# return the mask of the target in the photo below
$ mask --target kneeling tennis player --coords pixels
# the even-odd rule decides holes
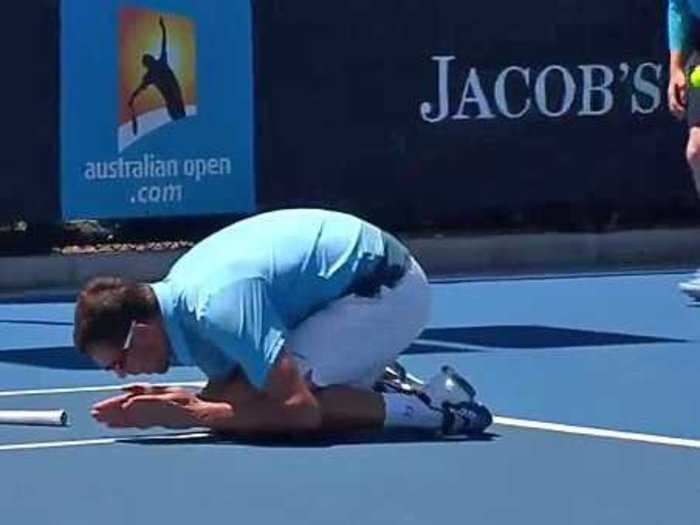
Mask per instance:
[[[429,286],[424,272],[402,243],[377,227],[349,214],[317,209],[292,209],[263,213],[231,225],[202,240],[177,261],[163,280],[146,284],[106,276],[91,280],[80,292],[76,306],[74,340],[77,349],[121,378],[136,374],[164,373],[174,364],[197,366],[209,379],[202,391],[146,385],[127,387],[125,393],[93,405],[93,418],[111,427],[204,427],[220,432],[240,435],[299,434],[356,429],[409,428],[433,430],[448,436],[481,432],[493,421],[488,410],[474,400],[474,391],[466,380],[445,366],[427,383],[407,382],[399,367],[388,368],[426,326],[429,309]]]

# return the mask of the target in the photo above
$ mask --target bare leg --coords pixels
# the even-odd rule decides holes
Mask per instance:
[[[692,126],[689,130],[689,136],[686,148],[686,159],[690,168],[691,168],[693,180],[697,194],[700,196],[700,127],[696,126]],[[693,277],[686,281],[679,283],[680,290],[696,300],[700,300],[700,286],[699,269]]]
[[[384,401],[382,395],[373,391],[367,391],[345,386],[332,386],[315,391],[316,398],[320,402],[323,429],[332,431],[353,429],[380,430],[384,427],[385,413]]]
[[[700,127],[694,126],[689,129],[689,137],[686,149],[686,159],[692,171],[693,179],[698,195],[700,195]]]
[[[373,391],[363,390],[346,386],[338,385],[316,389],[313,393],[320,405],[323,431],[363,430],[379,430],[383,428],[385,417],[385,407],[382,395]],[[235,380],[217,384],[210,383],[200,394],[201,398],[212,401],[223,401],[235,405],[248,402],[258,395],[241,374]]]

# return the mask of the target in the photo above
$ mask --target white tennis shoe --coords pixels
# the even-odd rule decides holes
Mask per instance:
[[[679,289],[684,293],[696,301],[700,301],[700,271],[695,273],[691,279],[684,281],[678,284]]]
[[[406,371],[399,363],[395,362],[386,367],[383,377],[375,384],[375,390],[382,393],[391,392],[416,396],[431,409],[441,412],[443,416],[441,434],[445,436],[451,436],[475,434],[481,433],[492,424],[493,418],[489,410],[483,405],[475,401],[476,392],[473,386],[463,377],[449,366],[443,366],[440,371],[426,383]]]
[[[483,405],[475,401],[476,391],[468,381],[449,366],[443,366],[439,372],[421,388],[417,395],[433,409],[440,410],[443,414],[442,434],[447,436],[475,434],[481,433],[493,423],[493,417],[489,410]]]

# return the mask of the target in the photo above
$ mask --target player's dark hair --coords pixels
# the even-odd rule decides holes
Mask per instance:
[[[159,311],[156,298],[150,286],[114,277],[99,277],[91,280],[85,285],[79,295],[76,306],[73,338],[76,349],[84,353],[90,345],[99,342],[121,344],[126,337],[132,320],[145,321],[158,315]]]

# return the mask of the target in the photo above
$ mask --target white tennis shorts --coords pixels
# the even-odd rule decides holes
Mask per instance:
[[[425,273],[413,258],[408,270],[393,288],[383,287],[376,297],[345,296],[331,303],[305,320],[294,330],[288,334],[286,348],[294,357],[301,374],[315,386],[344,385],[369,390],[381,376],[386,365],[394,361],[401,352],[407,348],[423,329],[428,320],[430,301],[430,291]]]

